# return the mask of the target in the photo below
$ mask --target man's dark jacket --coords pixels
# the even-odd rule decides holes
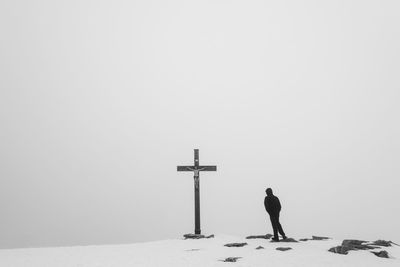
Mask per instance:
[[[279,213],[281,209],[281,205],[279,200],[278,197],[277,197],[271,193],[272,194],[269,194],[265,197],[264,204],[266,210],[269,214],[270,215],[274,216],[279,215]]]

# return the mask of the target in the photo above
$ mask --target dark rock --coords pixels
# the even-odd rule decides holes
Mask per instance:
[[[378,252],[371,251],[371,253],[372,253],[379,257],[384,258],[389,258],[389,255],[387,251],[383,250]]]
[[[313,238],[305,238],[299,239],[299,241],[303,241],[316,240],[326,240],[330,239],[329,237],[313,236],[311,237]]]
[[[278,242],[299,242],[293,238],[284,238],[286,239],[282,239]]]
[[[274,235],[270,234],[265,234],[267,235],[255,235],[247,236],[246,239],[269,239]]]
[[[367,244],[363,244],[361,245],[355,245],[351,247],[355,250],[367,250],[379,248],[380,247],[368,245]]]
[[[210,238],[214,238],[214,235],[213,234],[208,236],[203,235],[199,234],[185,234],[184,237],[186,239],[195,239]]]
[[[381,240],[377,240],[377,241],[372,242],[372,245],[381,246],[387,247],[392,246],[392,242],[390,241]]]
[[[199,251],[201,249],[190,249],[188,250],[184,250],[187,251]]]
[[[377,248],[376,246],[372,246],[368,244],[362,244],[367,242],[368,241],[358,240],[343,240],[342,245],[342,246],[351,248],[353,250],[362,250],[373,249]]]
[[[225,244],[224,246],[229,247],[242,247],[247,245],[247,243],[227,243],[229,244]]]
[[[259,246],[255,249],[259,250],[260,249],[264,249],[264,247],[263,246]]]
[[[242,257],[229,257],[221,261],[226,262],[235,262]]]
[[[328,237],[316,236],[312,236],[312,240],[327,240],[331,238]]]
[[[291,250],[293,248],[289,247],[279,247],[277,248],[276,249],[276,250],[283,251]]]
[[[343,246],[351,246],[349,247],[353,246],[362,245],[362,243],[366,243],[367,241],[360,240],[346,239],[348,240],[343,240],[342,245]]]
[[[333,247],[328,250],[330,252],[336,253],[338,254],[347,255],[348,253],[348,251],[353,250],[352,248],[343,246],[335,246],[337,247]]]
[[[205,237],[204,235],[194,234],[185,234],[184,237],[186,239],[198,239],[205,238]]]
[[[366,249],[380,249],[381,247],[373,245],[375,246],[373,246],[369,244],[363,245],[363,248],[361,248],[365,250]]]
[[[369,244],[362,244],[367,242],[368,241],[358,240],[353,240],[349,239],[347,240],[343,240],[342,245],[340,246],[334,247],[328,250],[329,251],[335,253],[347,255],[349,250],[366,250],[378,248],[377,246],[372,246]]]

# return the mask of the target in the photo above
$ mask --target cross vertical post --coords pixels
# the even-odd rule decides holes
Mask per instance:
[[[201,234],[200,223],[200,194],[199,173],[198,169],[199,165],[199,150],[195,148],[194,153],[194,167],[195,165],[194,177],[195,189],[194,187],[195,207],[195,234]]]
[[[194,189],[195,211],[195,234],[201,234],[200,221],[200,184],[199,177],[200,171],[216,171],[218,167],[214,166],[200,166],[199,161],[199,149],[194,149],[194,165],[192,166],[177,166],[177,171],[193,171],[194,173]]]

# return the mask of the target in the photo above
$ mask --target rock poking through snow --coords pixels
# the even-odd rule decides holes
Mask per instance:
[[[366,243],[369,241],[360,240],[350,239],[346,239],[342,241],[342,246],[358,246],[363,244],[361,243]]]
[[[204,236],[206,235],[196,234],[185,234],[184,237],[184,239],[195,239],[210,238],[214,238],[214,235]]]
[[[331,238],[328,237],[316,236],[312,236],[312,240],[327,240]]]
[[[242,257],[229,257],[223,260],[220,261],[227,262],[235,262]]]
[[[280,239],[279,242],[299,242],[293,238],[287,238],[285,239]]]
[[[387,247],[392,246],[392,243],[394,242],[382,240],[377,240],[373,242],[372,241],[371,245],[382,246]]]
[[[186,239],[198,239],[205,238],[205,237],[204,235],[196,234],[185,234],[184,237]]]
[[[389,255],[387,251],[383,250],[378,252],[371,251],[371,253],[372,253],[379,257],[384,258],[389,258]]]
[[[267,235],[255,235],[247,236],[246,239],[269,239],[274,235],[270,234],[265,234]]]
[[[379,246],[368,244],[363,244],[369,242],[362,240],[349,239],[347,240],[343,240],[341,246],[337,246],[330,249],[328,251],[335,253],[346,255],[348,254],[348,251],[355,250],[367,250],[379,248]]]
[[[258,250],[263,249],[265,248],[262,246],[258,246],[256,249]]]
[[[200,249],[187,249],[189,250],[184,250],[187,251],[200,251]]]
[[[279,247],[277,248],[276,249],[276,250],[283,251],[291,250],[293,248],[289,247]]]
[[[328,250],[330,252],[336,253],[338,254],[347,255],[348,253],[348,251],[352,250],[351,248],[342,246],[335,246],[337,247],[333,247]]]
[[[364,244],[362,243],[367,243],[367,241],[357,240],[344,240],[343,239],[342,246],[351,248],[353,250],[365,250],[378,248],[379,247],[368,245],[369,244]]]
[[[247,243],[227,243],[229,244],[225,244],[224,246],[229,247],[242,247],[248,245]]]
[[[304,241],[315,240],[319,240],[317,241],[322,240],[327,240],[331,238],[327,237],[317,236],[312,236],[312,238],[303,238],[298,240],[300,241]]]

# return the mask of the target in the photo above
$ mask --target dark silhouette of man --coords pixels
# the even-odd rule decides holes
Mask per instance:
[[[268,213],[270,217],[271,222],[274,234],[273,241],[279,241],[278,231],[282,238],[286,240],[286,236],[279,221],[279,217],[281,209],[281,205],[279,200],[273,193],[271,188],[267,188],[266,191],[267,196],[265,197],[264,204],[265,208]]]

